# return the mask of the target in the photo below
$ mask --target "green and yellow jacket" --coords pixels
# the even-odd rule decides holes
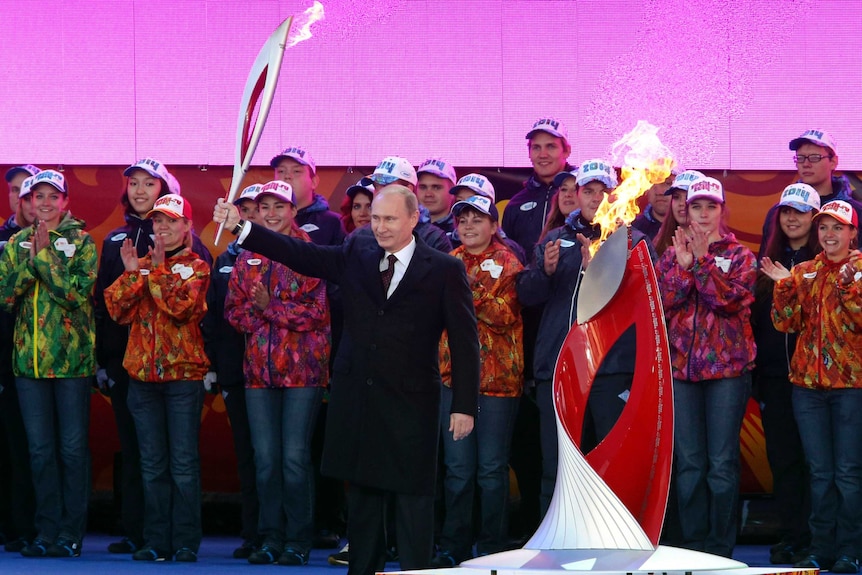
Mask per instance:
[[[34,229],[28,226],[10,238],[0,258],[0,305],[15,316],[13,360],[13,369],[16,376],[38,379],[85,377],[95,373],[94,349],[95,337],[93,306],[91,297],[97,271],[97,250],[91,237],[84,229],[84,222],[76,219],[67,211],[56,230],[49,231],[50,245],[40,251],[31,262],[30,254]]]

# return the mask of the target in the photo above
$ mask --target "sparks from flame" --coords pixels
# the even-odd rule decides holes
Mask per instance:
[[[600,205],[593,220],[593,224],[599,224],[601,228],[600,238],[591,244],[590,251],[593,256],[607,237],[621,225],[629,225],[640,211],[636,201],[655,184],[664,182],[670,174],[675,162],[670,151],[662,144],[657,135],[659,128],[643,120],[639,120],[635,128],[612,145],[612,165],[621,167],[622,181],[616,189],[606,196]]]
[[[312,37],[311,26],[318,21],[324,19],[324,5],[320,2],[316,0],[302,15],[295,16],[286,47],[289,48]]]

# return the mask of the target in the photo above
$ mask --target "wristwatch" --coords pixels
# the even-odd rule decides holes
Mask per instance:
[[[237,236],[241,233],[243,229],[245,224],[245,220],[240,220],[236,225],[231,231],[233,235]]]

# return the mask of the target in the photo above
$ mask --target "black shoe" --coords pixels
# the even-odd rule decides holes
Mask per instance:
[[[832,573],[853,574],[859,573],[859,565],[857,559],[853,556],[841,555],[832,566],[831,571]]]
[[[323,529],[318,532],[314,538],[313,547],[321,549],[335,549],[339,546],[341,538],[339,534],[329,530]]]
[[[309,555],[307,552],[303,552],[290,547],[287,547],[278,559],[277,564],[284,566],[300,566],[307,565],[309,559]]]
[[[4,546],[5,551],[8,552],[19,553],[26,547],[31,543],[27,538],[23,537],[19,537],[19,538],[12,540],[7,541]]]
[[[197,554],[194,550],[184,547],[176,551],[174,558],[175,562],[197,562]]]
[[[272,564],[277,562],[281,555],[282,551],[280,547],[275,545],[264,543],[260,548],[252,552],[248,558],[248,562],[252,564]]]
[[[794,564],[793,566],[799,568],[813,569],[815,568],[821,571],[830,571],[834,562],[832,559],[816,555],[817,554],[809,554],[806,558],[801,561]]]
[[[161,562],[168,560],[168,553],[163,551],[158,550],[148,545],[147,545],[133,553],[133,559],[137,561]]]
[[[433,568],[451,568],[457,566],[459,562],[455,558],[452,554],[446,551],[443,551],[432,559],[429,566]]]
[[[109,544],[107,549],[109,553],[118,554],[132,554],[138,550],[141,547],[128,537],[123,537],[123,539]]]
[[[244,540],[240,547],[236,548],[233,552],[233,559],[248,559],[253,552],[258,549],[258,545],[255,541],[249,540]]]
[[[770,547],[770,564],[791,564],[795,562],[804,560],[807,555],[799,556],[799,549],[793,544],[783,542]]]
[[[329,555],[328,560],[328,564],[335,566],[349,566],[349,542],[337,553]]]
[[[37,537],[33,542],[22,548],[20,552],[23,557],[46,557],[48,548],[52,545],[50,542],[44,539]]]
[[[49,546],[46,551],[47,555],[51,557],[80,557],[81,553],[81,543],[78,541],[68,537],[60,536],[57,541]]]

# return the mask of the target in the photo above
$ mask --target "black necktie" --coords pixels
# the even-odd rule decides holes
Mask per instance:
[[[388,297],[388,293],[391,282],[394,275],[394,269],[397,258],[394,254],[390,254],[387,258],[388,262],[388,268],[382,271],[381,272],[381,279],[383,284],[384,290],[384,295]]]

